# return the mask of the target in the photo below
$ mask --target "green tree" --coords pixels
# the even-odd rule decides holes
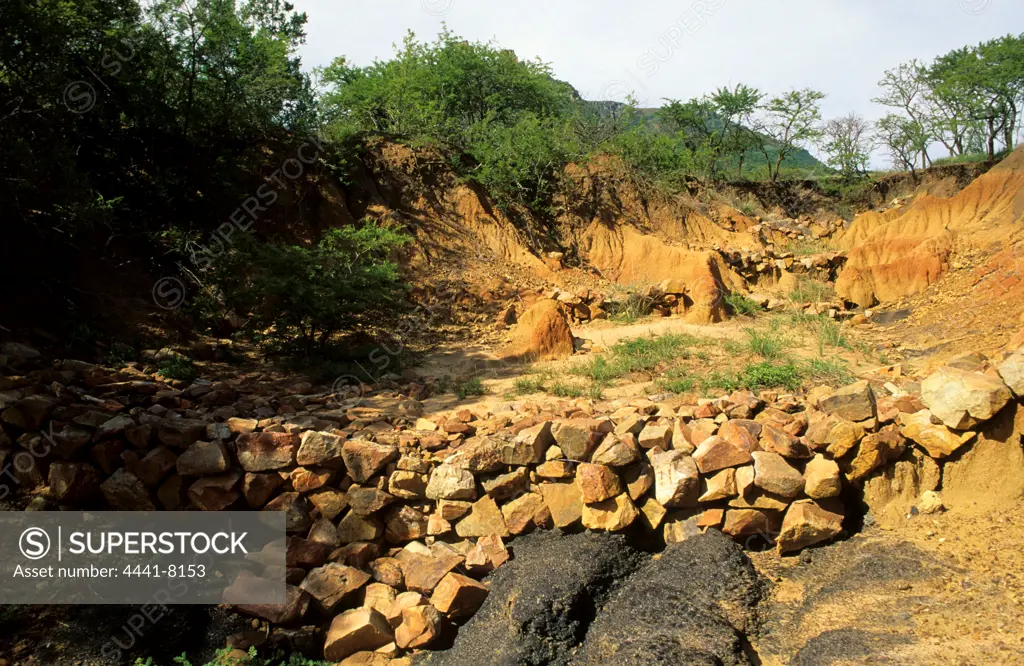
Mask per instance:
[[[872,146],[871,125],[862,117],[854,112],[848,115],[830,120],[824,125],[820,142],[821,149],[828,156],[827,163],[846,177],[853,177],[866,172]]]
[[[332,335],[340,331],[373,326],[393,319],[400,306],[405,289],[393,254],[410,241],[410,237],[401,231],[368,223],[361,226],[329,229],[315,246],[308,247],[259,241],[250,236],[236,244],[216,262],[213,281],[223,295],[224,305],[248,320],[248,325],[255,331],[265,332],[269,340],[285,347],[297,342],[306,354],[327,346]]]
[[[822,132],[820,125],[821,120],[820,101],[826,97],[824,93],[807,88],[792,90],[780,96],[771,98],[761,108],[761,113],[757,121],[756,129],[759,133],[757,148],[765,159],[769,178],[773,183],[778,180],[784,160],[797,150],[818,139]]]
[[[920,122],[899,114],[891,113],[876,121],[876,134],[882,145],[888,149],[893,165],[897,169],[911,170],[912,175],[916,175],[917,158],[921,154],[923,149],[931,140],[931,132]]]

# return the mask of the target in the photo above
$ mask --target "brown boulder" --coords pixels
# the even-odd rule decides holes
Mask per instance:
[[[782,553],[800,550],[808,546],[832,539],[842,531],[843,514],[829,510],[812,500],[802,500],[792,504],[786,512],[778,540],[778,549]]]
[[[328,661],[340,661],[357,652],[375,650],[393,641],[394,637],[392,629],[386,618],[379,612],[371,608],[359,608],[346,611],[334,618],[327,633],[324,656]]]
[[[244,434],[239,436],[235,443],[236,455],[240,464],[246,471],[253,472],[269,471],[284,468],[295,464],[295,454],[299,444],[299,436],[293,434],[273,432],[253,433]]]
[[[526,310],[522,315],[512,332],[510,341],[498,355],[507,360],[541,360],[563,358],[572,355],[574,348],[574,339],[567,319],[557,301],[548,299],[539,301]]]
[[[398,448],[395,446],[379,444],[365,440],[347,440],[343,445],[342,456],[349,475],[356,483],[364,483],[380,471],[388,463],[398,458]]]
[[[488,588],[479,582],[457,573],[448,573],[438,584],[430,598],[430,604],[452,619],[457,619],[471,616],[476,612],[486,599],[489,592]]]

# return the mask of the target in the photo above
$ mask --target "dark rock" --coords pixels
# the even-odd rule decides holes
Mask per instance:
[[[572,663],[577,664],[657,665],[694,664],[737,666],[752,664],[745,632],[754,628],[755,609],[763,594],[763,586],[753,566],[740,547],[716,530],[667,547],[660,558],[632,575],[615,593],[597,615]]]
[[[583,637],[591,620],[615,586],[642,563],[644,556],[629,546],[625,536],[588,532],[568,536],[555,532],[536,532],[511,543],[515,559],[499,568],[490,578],[490,594],[481,608],[460,631],[452,649],[429,655],[422,663],[432,666],[461,666],[465,664],[487,664],[494,666],[521,664],[567,664],[574,648]]]

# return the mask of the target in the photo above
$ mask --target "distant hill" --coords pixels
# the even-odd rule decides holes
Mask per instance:
[[[783,169],[790,171],[808,171],[814,174],[827,174],[833,172],[828,166],[818,160],[809,152],[803,149],[798,149],[783,161]],[[581,99],[580,102],[600,118],[614,118],[620,116],[627,105],[613,101],[594,101]],[[747,151],[744,163],[744,176],[749,178],[764,177],[765,161],[763,155],[758,151]],[[657,108],[641,108],[637,110],[640,120],[660,132],[662,128],[657,118]],[[733,166],[732,172],[735,173],[739,155],[732,155],[729,161]]]

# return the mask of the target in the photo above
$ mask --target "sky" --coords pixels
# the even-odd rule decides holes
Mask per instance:
[[[742,82],[773,94],[797,87],[812,87],[828,94],[821,107],[825,119],[856,112],[873,121],[887,110],[871,102],[883,72],[913,58],[926,60],[956,48],[1010,33],[1024,33],[1024,1],[1020,0],[587,0],[359,0],[292,0],[298,10],[308,13],[307,42],[301,52],[306,68],[323,65],[342,55],[358,66],[389,57],[408,29],[424,40],[432,38],[445,22],[452,31],[472,41],[492,41],[524,58],[539,57],[550,64],[556,77],[573,85],[587,99],[623,100],[632,93],[642,106],[660,106],[664,99],[687,99]]]

